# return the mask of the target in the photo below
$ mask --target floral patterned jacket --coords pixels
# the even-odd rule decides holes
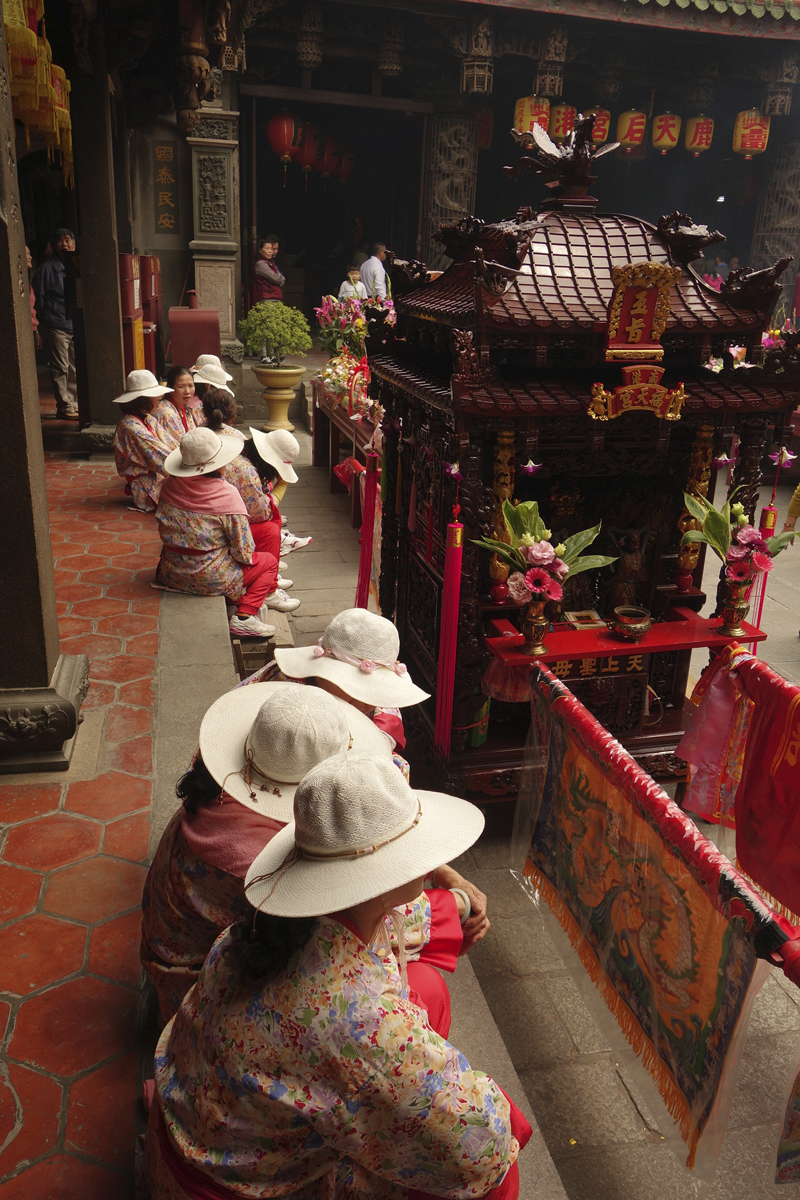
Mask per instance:
[[[151,415],[145,416],[125,414],[117,425],[112,443],[117,473],[126,480],[126,491],[131,494],[136,505],[143,509],[154,509],[158,503],[160,491],[164,481],[163,464],[173,447],[163,436],[161,428]]]
[[[220,469],[220,475],[238,490],[245,504],[250,521],[255,523],[271,520],[275,515],[269,493],[264,490],[256,468],[245,456],[241,454]]]
[[[251,564],[255,548],[248,519],[244,514],[212,515],[185,510],[161,501],[156,512],[163,547],[157,573],[158,582],[176,590],[202,595],[225,595],[236,602],[244,593],[242,566]],[[170,550],[170,545],[211,552],[196,556],[184,555]]]
[[[228,930],[214,943],[195,986],[161,1036],[155,1059],[156,1087],[169,1136],[181,1157],[216,1183],[243,1197],[283,1196],[299,1200],[325,1194],[324,1181],[337,1179],[336,1196],[399,1200],[413,1188],[459,1198],[480,1197],[502,1180],[520,1151],[510,1128],[510,1105],[496,1084],[430,1028],[426,1015],[406,997],[395,956],[374,951],[333,916],[320,917],[310,940],[284,976],[267,986],[240,986],[225,956],[232,939]]]
[[[168,397],[164,396],[159,402],[152,414],[159,427],[162,439],[169,444],[171,449],[175,449],[179,447],[181,439],[186,432],[206,424],[206,420],[202,408],[193,409],[186,407],[181,412]]]

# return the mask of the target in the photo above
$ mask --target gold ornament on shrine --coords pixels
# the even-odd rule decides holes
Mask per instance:
[[[605,354],[606,361],[623,360],[647,360],[660,363],[664,355],[659,339],[664,331],[670,311],[670,288],[676,285],[682,274],[681,269],[666,264],[649,261],[616,266],[612,270],[612,280],[615,289],[608,311],[608,325]]]
[[[559,104],[552,108],[549,135],[556,144],[564,143],[574,127],[577,114],[577,109],[571,105]]]
[[[585,111],[584,116],[589,116],[594,115],[595,119],[592,135],[592,142],[596,145],[602,145],[608,140],[610,128],[611,114],[609,110],[601,107],[591,107]]]
[[[679,143],[682,121],[681,116],[667,112],[653,117],[652,128],[652,146],[664,156]]]
[[[531,133],[534,125],[538,124],[544,131],[548,130],[550,118],[550,101],[545,97],[539,96],[534,94],[517,100],[514,113],[514,128],[518,133]]]
[[[690,151],[696,159],[701,153],[710,148],[712,142],[714,130],[714,119],[701,114],[687,119],[684,143],[686,150]]]
[[[744,161],[749,161],[755,156],[764,152],[767,147],[770,129],[770,117],[762,114],[759,109],[755,108],[739,112],[736,119],[733,137],[733,150],[743,156]]]
[[[645,135],[647,118],[645,113],[638,110],[627,110],[620,115],[617,121],[616,140],[627,154],[631,154],[633,150],[641,145]]]

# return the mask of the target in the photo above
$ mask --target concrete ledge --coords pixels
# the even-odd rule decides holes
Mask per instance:
[[[452,998],[452,1025],[449,1040],[468,1060],[475,1069],[486,1072],[511,1096],[533,1126],[533,1136],[519,1159],[520,1181],[520,1200],[567,1200],[567,1196],[524,1091],[468,958],[461,958],[455,974],[445,976]]]
[[[174,785],[187,768],[197,745],[200,724],[208,706],[237,683],[234,666],[224,597],[203,597],[162,592],[159,619],[159,652],[156,664],[155,687],[156,701],[154,790],[151,815],[150,851],[152,855],[177,804]]]

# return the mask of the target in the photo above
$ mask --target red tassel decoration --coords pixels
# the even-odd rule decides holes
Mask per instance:
[[[376,509],[376,496],[378,485],[378,454],[371,453],[366,456],[366,472],[361,535],[361,545],[358,577],[355,601],[355,607],[368,608],[369,586],[372,562],[374,530]]]
[[[417,501],[416,482],[416,469],[414,469],[412,475],[412,481],[410,493],[410,501],[407,525],[409,532],[414,533],[416,530],[416,505]]]
[[[440,627],[435,725],[435,751],[449,762],[451,736],[460,594],[463,545],[463,525],[457,520],[458,510],[456,506],[453,522],[448,525],[447,532]]]
[[[757,577],[751,592],[751,609],[755,616],[754,624],[760,629],[765,599],[767,576],[765,572]],[[771,503],[763,508],[760,517],[759,527],[763,540],[767,541],[775,535],[778,512],[774,505],[775,494],[777,486],[777,477],[776,484],[773,494]],[[758,654],[758,643],[751,643],[749,647],[750,654]]]
[[[429,495],[427,528],[426,539],[426,561],[431,564],[433,556],[433,517],[434,513],[433,496],[433,487],[432,485]]]

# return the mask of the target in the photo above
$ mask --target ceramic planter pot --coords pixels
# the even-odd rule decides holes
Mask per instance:
[[[268,406],[269,418],[264,427],[268,430],[283,429],[293,431],[295,427],[288,421],[288,409],[294,397],[296,388],[302,380],[304,373],[304,367],[286,366],[278,367],[262,365],[252,365],[251,369],[263,388],[262,396]]]

